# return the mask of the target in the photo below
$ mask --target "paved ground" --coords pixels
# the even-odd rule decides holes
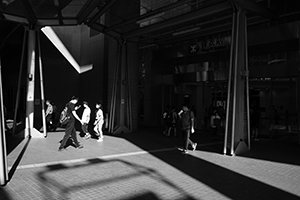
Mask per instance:
[[[221,137],[216,141],[211,141],[207,132],[197,132],[192,136],[198,143],[197,150],[186,155],[181,154],[176,148],[180,143],[180,138],[164,137],[157,128],[147,128],[128,134],[113,136],[105,135],[103,143],[98,143],[95,139],[85,140],[79,137],[80,142],[84,145],[83,149],[78,150],[70,145],[66,151],[58,152],[59,141],[65,134],[61,131],[49,133],[47,138],[38,138],[24,139],[13,148],[8,147],[8,164],[10,180],[8,184],[0,188],[0,199],[11,200],[52,200],[56,199],[65,200],[81,199],[114,200],[217,200],[229,199],[240,200],[267,199],[273,200],[278,199],[294,200],[300,199],[300,147],[294,142],[284,137],[271,140],[263,139],[252,142],[252,150],[240,156],[228,156],[222,155],[223,146]],[[11,145],[17,141],[10,141]]]

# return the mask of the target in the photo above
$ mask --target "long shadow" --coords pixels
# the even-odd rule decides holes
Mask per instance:
[[[9,180],[11,179],[19,164],[29,144],[31,140],[31,137],[29,137],[24,145],[24,146],[16,160],[12,166],[8,174],[9,178]]]
[[[238,156],[251,158],[274,162],[287,164],[296,165],[300,166],[300,161],[299,157],[300,153],[300,147],[298,144],[283,140],[271,140],[263,138],[257,141],[251,141],[251,149],[245,152]],[[150,150],[154,148],[162,148],[176,146],[182,146],[182,139],[180,134],[175,138],[167,138],[161,135],[161,128],[152,128],[142,129],[133,133],[117,135],[114,137],[121,137],[139,146],[145,150]],[[199,150],[219,154],[223,154],[223,149],[224,135],[219,135],[218,140],[210,140],[209,132],[202,132],[200,131],[192,135],[192,140],[197,142],[199,144],[210,144],[208,145],[204,145],[198,148]],[[150,141],[152,142],[145,142]]]
[[[4,200],[13,200],[13,199],[9,193],[4,189],[6,188],[0,187],[0,198]]]
[[[181,200],[196,200],[192,197],[182,189],[173,183],[164,176],[155,170],[149,167],[147,167],[133,163],[118,159],[105,160],[97,158],[93,159],[88,159],[84,162],[75,164],[71,166],[62,164],[56,164],[47,166],[44,170],[38,173],[37,176],[40,181],[40,185],[42,188],[42,192],[46,199],[51,199],[57,195],[57,190],[60,199],[68,199],[72,192],[76,192],[79,190],[85,190],[94,187],[100,188],[115,187],[113,184],[119,184],[123,186],[122,190],[124,190],[124,185],[120,182],[126,181],[145,176],[158,183],[163,184],[167,187],[171,188],[182,196]],[[100,165],[96,167],[100,171],[106,164],[119,164],[123,165],[123,169],[129,168],[131,172],[127,174],[121,173],[113,173],[111,176],[97,177],[97,179],[86,182],[75,183],[68,186],[60,181],[55,179],[51,178],[51,173],[62,173],[66,170],[84,170],[85,167],[90,167],[93,165]],[[155,200],[161,200],[155,192],[144,188],[142,192],[134,192],[131,194],[132,191],[125,191],[128,197],[118,197],[115,199],[130,200],[144,199]]]
[[[24,138],[20,138],[12,136],[12,132],[13,132],[12,128],[6,131],[6,145],[7,155],[8,155],[22,142]],[[24,126],[22,122],[21,124],[16,126],[16,131],[15,129],[16,133],[22,132],[20,131],[24,130]]]
[[[262,199],[292,199],[299,199],[300,197],[256,180],[230,170],[219,166],[201,159],[188,155],[183,156],[178,154],[156,153],[152,154],[171,165],[208,186],[213,189],[221,193],[231,199],[239,200],[241,199],[245,200]]]
[[[241,156],[251,158],[269,161],[288,164],[292,165],[296,165],[300,166],[300,161],[299,157],[300,153],[300,145],[288,141],[276,140],[258,140],[260,141],[256,141],[252,142],[251,146],[251,150],[241,155]]]
[[[173,166],[190,176],[207,185],[213,189],[232,199],[252,199],[299,199],[299,196],[287,192],[269,185],[229,170],[201,159],[191,156],[187,156],[172,154],[166,152],[164,153],[151,153],[156,157]],[[152,132],[149,129],[145,131],[140,131],[137,133],[124,134],[119,136],[142,148],[142,149],[147,150],[155,148],[159,148],[159,146],[169,144],[166,141],[171,139],[165,139],[160,135],[154,134],[158,131]],[[264,160],[270,160],[282,163],[295,164],[299,165],[299,160],[296,156],[300,156],[296,152],[294,157],[286,157],[287,152],[281,150],[282,152],[279,156],[270,152],[275,147],[270,143],[271,146],[261,145],[259,148],[255,146],[253,148],[258,149],[242,156],[256,158]],[[202,146],[198,148],[198,150],[207,151],[221,154],[223,145],[221,144],[216,144],[214,145]],[[177,139],[173,141],[175,143],[181,141]],[[266,147],[269,151],[263,153]],[[160,141],[158,146],[155,141]],[[297,161],[293,160],[297,159]]]
[[[65,165],[63,164],[51,165],[47,167],[42,171],[37,174],[44,195],[47,194],[45,199],[50,199],[54,195],[52,191],[58,191],[60,197],[67,199],[74,192],[81,190],[85,190],[94,187],[102,188],[117,187],[115,184],[121,184],[122,181],[132,180],[138,177],[146,176],[157,182],[161,183],[177,191],[183,197],[179,200],[194,200],[194,198],[189,195],[175,183],[169,180],[163,175],[154,169],[118,159],[106,160],[95,158],[97,159],[89,159],[85,162],[81,163],[77,163],[72,166]],[[272,200],[281,199],[298,200],[300,197],[253,179],[235,172],[198,158],[188,155],[179,155],[179,152],[175,151],[154,153],[152,154],[202,183],[208,186],[214,190],[231,199],[238,200],[268,199]],[[106,165],[112,163],[122,164],[124,169],[128,168],[132,169],[130,174],[114,173],[110,176],[99,177],[98,179],[85,182],[75,183],[67,186],[62,182],[51,177],[51,174],[61,172],[62,174],[66,170],[79,169],[84,170],[84,167],[89,167],[92,165],[100,165],[96,167],[100,170]],[[137,195],[127,197],[126,200],[143,199],[147,199],[160,200],[155,191],[148,190]],[[132,191],[124,191],[129,193]]]

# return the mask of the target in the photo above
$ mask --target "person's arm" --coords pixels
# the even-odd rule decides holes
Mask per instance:
[[[179,114],[178,112],[178,116],[181,120],[182,117],[181,115],[183,112],[183,110],[180,110]]]
[[[77,114],[75,110],[73,110],[72,113],[75,118],[81,123],[82,123],[82,121]]]
[[[214,122],[213,122],[215,117],[213,116],[211,116],[210,124],[212,128],[215,128]]]

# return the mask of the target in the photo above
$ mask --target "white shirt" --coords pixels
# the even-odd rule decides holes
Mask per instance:
[[[82,115],[82,119],[80,119],[84,122],[82,123],[87,123],[88,124],[90,120],[91,109],[89,107],[85,107],[85,108]]]
[[[104,118],[103,111],[100,109],[99,108],[96,114],[96,117],[95,122],[97,123],[101,122],[99,123],[102,123],[104,122]]]

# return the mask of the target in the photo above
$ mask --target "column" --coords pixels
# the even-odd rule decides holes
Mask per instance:
[[[247,80],[248,82],[247,54],[246,47],[247,49],[246,27],[247,27],[246,18],[246,11],[242,7],[238,5],[234,5],[233,16],[233,20],[231,42],[230,64],[229,68],[228,89],[226,116],[225,138],[224,145],[224,154],[231,155],[233,156],[247,150],[250,144],[249,137],[249,108],[247,103],[249,97],[247,91],[245,95],[245,93],[248,89]]]

